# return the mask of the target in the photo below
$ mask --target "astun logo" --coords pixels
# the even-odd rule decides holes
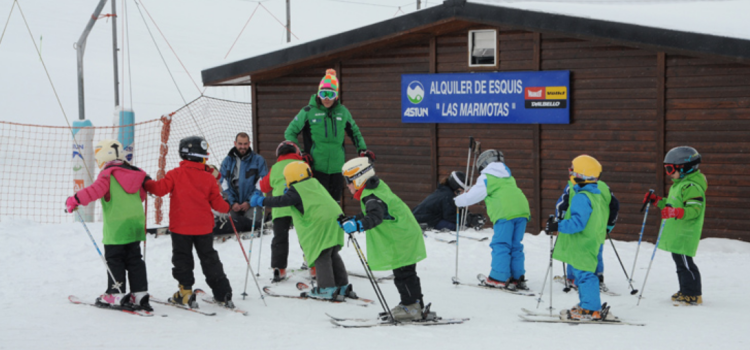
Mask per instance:
[[[424,88],[422,84],[418,81],[412,81],[407,88],[407,97],[412,104],[418,104],[423,101],[424,97]]]

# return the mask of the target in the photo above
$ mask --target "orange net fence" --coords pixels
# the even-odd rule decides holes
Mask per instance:
[[[65,200],[83,185],[77,178],[86,178],[88,184],[97,178],[99,167],[76,162],[83,152],[74,145],[80,143],[83,132],[77,132],[74,144],[72,129],[64,127],[22,124],[0,121],[0,156],[2,167],[0,174],[0,222],[9,218],[29,220],[40,223],[74,222],[74,216],[65,212]],[[209,143],[209,163],[218,166],[233,146],[235,135],[242,130],[252,136],[251,104],[218,99],[202,96],[176,111],[159,118],[129,125],[81,128],[92,141],[93,145],[104,139],[117,139],[123,128],[133,128],[133,153],[132,164],[142,169],[155,179],[163,177],[166,172],[178,166],[180,159],[177,148],[181,138],[194,135],[204,137]],[[169,195],[162,198],[149,198],[147,210],[148,226],[167,225],[169,221]],[[88,205],[93,207],[93,219],[101,222],[101,205],[99,200]]]

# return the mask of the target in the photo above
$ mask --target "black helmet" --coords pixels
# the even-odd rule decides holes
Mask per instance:
[[[181,139],[179,145],[179,154],[182,159],[185,160],[203,163],[205,162],[209,155],[208,150],[208,144],[206,140],[201,137],[197,136],[191,136]]]
[[[282,141],[277,147],[276,152],[276,156],[277,158],[282,155],[291,154],[289,153],[294,153],[298,155],[302,155],[301,154],[299,147],[293,142],[289,141]]]
[[[663,162],[665,167],[666,172],[670,175],[679,170],[681,177],[698,169],[701,161],[701,156],[695,148],[688,146],[679,146],[671,149],[666,155]]]
[[[480,172],[486,168],[490,163],[495,162],[500,162],[504,163],[504,156],[502,152],[494,149],[489,150],[485,151],[479,155],[476,161],[477,170]]]
[[[459,171],[453,171],[448,178],[448,184],[449,186],[454,192],[460,189],[466,189],[466,187],[465,183],[466,177],[464,173]]]

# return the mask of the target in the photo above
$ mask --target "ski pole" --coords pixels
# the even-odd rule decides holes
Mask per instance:
[[[248,278],[248,274],[249,274],[251,269],[250,265],[250,261],[252,250],[253,242],[253,238],[255,227],[255,222],[256,208],[252,208],[253,210],[253,216],[252,227],[251,231],[249,248],[248,253],[246,257],[248,264],[246,271],[245,286],[244,290],[242,294],[244,300],[247,295],[246,290]],[[234,230],[236,231],[235,225],[234,225],[232,217],[230,213],[229,220],[231,223]],[[237,236],[238,240],[240,240],[239,234]],[[244,246],[243,248],[243,255],[244,253]],[[241,246],[242,248],[242,243]]]
[[[256,208],[252,208],[253,212],[253,217],[251,229],[250,240],[248,255],[249,260],[252,256],[252,252],[254,240],[255,223],[257,213]],[[230,214],[230,220],[232,219]]]
[[[638,306],[642,297],[650,270],[657,250],[662,233],[666,223],[667,219],[662,219],[662,221],[660,229],[658,234],[657,239],[652,255],[647,271],[647,273],[644,279],[644,282],[642,286],[640,296],[639,294],[638,299],[637,306]],[[671,207],[671,205],[666,205]]]
[[[570,285],[569,284],[567,273],[566,265],[564,262],[560,262],[562,263],[563,274],[565,287],[563,290],[563,292],[568,293],[571,289]]]
[[[262,215],[261,219],[260,236],[260,245],[258,255],[258,271],[255,276],[259,276],[259,272],[261,268],[261,260],[263,235],[265,219],[265,207],[263,207]]]
[[[148,235],[147,226],[147,222],[148,202],[148,196],[145,197],[144,210],[144,229],[145,233],[143,245],[143,260],[145,264],[146,258],[146,244]]]
[[[456,257],[455,272],[455,276],[453,280],[453,284],[457,285],[459,284],[458,275],[458,240],[460,229],[460,217],[459,212],[460,214],[461,209],[458,209],[456,213],[456,237],[457,235],[456,242]]]
[[[632,280],[628,275],[624,266],[621,260],[610,235],[607,231],[607,236],[619,261],[626,278],[628,280],[629,286],[631,289],[630,295],[634,295],[638,293],[638,290],[634,288],[631,282]]]
[[[113,287],[118,290],[119,293],[122,294],[122,291],[120,287],[122,283],[116,280],[107,263],[105,258],[94,239],[83,219],[79,211],[76,209],[75,211],[78,216],[79,221],[81,222],[90,239],[95,247],[104,265],[107,270],[109,275],[113,282]]]
[[[648,200],[641,209],[641,212],[643,212],[645,206],[645,212],[641,230],[634,260],[633,265],[630,276],[630,281],[632,284],[632,280],[634,276],[634,272],[638,256],[639,250],[641,244],[644,231],[650,206]],[[651,194],[655,191],[653,189],[649,189],[649,194]]]
[[[476,167],[476,162],[478,155],[481,150],[481,142],[475,140],[473,150],[474,156],[471,168],[470,169],[470,173],[465,174],[469,176],[468,186],[470,187],[474,184],[473,179],[474,181],[474,174]],[[462,218],[462,226],[465,226],[468,216],[468,206],[466,206],[464,214],[466,214]]]
[[[463,223],[465,221],[459,217],[459,224],[456,229],[456,246],[455,269],[455,276],[454,283],[458,281],[458,271],[459,243],[459,239],[458,235],[460,228],[460,223]],[[470,136],[470,143],[467,156],[467,166],[465,174],[469,175],[469,171],[471,156],[475,143],[473,136]],[[463,215],[464,219],[468,210],[468,207],[464,207]],[[471,181],[471,179],[468,180]]]
[[[241,241],[241,237],[236,229],[230,214],[229,220],[231,224],[237,240],[239,244],[247,263],[247,268],[245,281],[244,290],[242,294],[244,300],[248,294],[246,293],[248,276],[248,272],[252,272],[250,261],[248,255],[245,253],[243,245]],[[267,306],[265,299],[258,282],[253,274],[253,278],[258,289],[260,296],[263,301],[265,306]]]
[[[550,274],[552,267],[552,254],[554,249],[553,238],[552,232],[547,232],[547,233],[550,237],[550,263],[549,263],[547,271],[543,280],[543,284],[540,293],[539,298],[536,300],[538,301],[537,306],[537,310],[542,300],[542,299],[547,280],[548,273],[549,274]],[[549,217],[551,220],[554,216],[555,215],[550,215]],[[551,312],[552,305],[550,305],[550,310]],[[550,302],[552,301],[551,299]]]

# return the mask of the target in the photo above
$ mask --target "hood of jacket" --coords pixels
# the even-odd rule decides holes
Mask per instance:
[[[248,152],[243,156],[240,156],[240,155],[236,147],[234,147],[228,152],[227,156],[234,157],[239,157],[243,160],[248,159],[246,158],[252,157],[253,153],[253,151],[251,147],[248,148]]]
[[[509,168],[505,164],[501,162],[494,162],[489,164],[486,168],[481,171],[482,174],[488,175],[492,175],[499,178],[505,178],[511,176],[511,172]]]
[[[146,173],[140,169],[122,161],[113,161],[106,164],[104,169],[100,172],[99,177],[106,176],[104,177],[114,176],[117,181],[120,185],[127,193],[132,194],[136,193],[137,191],[141,189],[143,182],[146,176]]]

